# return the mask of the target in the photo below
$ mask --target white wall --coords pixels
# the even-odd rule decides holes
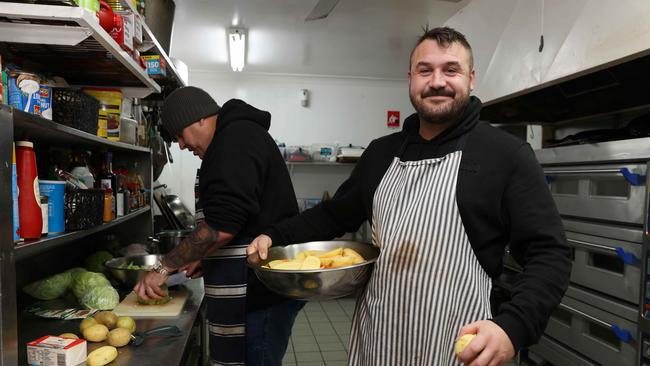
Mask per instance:
[[[190,72],[190,84],[204,89],[213,96],[220,105],[232,98],[239,98],[258,108],[271,112],[272,116],[270,132],[274,138],[289,145],[308,145],[314,143],[334,143],[367,146],[372,139],[397,131],[386,126],[387,110],[400,110],[402,121],[414,111],[410,103],[406,78],[402,80],[286,75],[253,75],[245,73],[218,73],[202,71]],[[325,189],[332,195],[338,186],[349,174],[351,167],[315,167],[295,166],[292,173],[297,197],[320,197]],[[174,163],[165,167],[159,182],[167,184],[172,193],[179,194],[186,205],[193,208],[193,197],[194,175],[201,161],[186,151],[181,152],[175,143],[172,147]],[[300,106],[299,93],[300,89],[308,89],[310,93],[309,107]]]

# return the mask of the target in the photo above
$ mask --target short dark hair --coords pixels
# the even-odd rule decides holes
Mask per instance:
[[[412,58],[416,48],[423,42],[426,40],[434,40],[440,45],[446,48],[447,47],[454,43],[458,43],[466,49],[469,53],[469,60],[470,72],[473,68],[473,52],[465,36],[461,33],[450,27],[437,27],[429,30],[427,26],[424,30],[424,34],[420,37],[410,53],[409,62],[409,69],[411,68]]]

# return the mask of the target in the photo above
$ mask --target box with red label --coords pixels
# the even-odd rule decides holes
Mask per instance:
[[[146,66],[147,72],[150,75],[166,76],[166,64],[164,59],[159,55],[145,55],[140,58],[145,62]]]
[[[119,10],[121,11],[114,10],[114,12],[122,16],[123,22],[123,48],[126,48],[127,52],[132,51],[134,47],[133,41],[135,29],[135,16],[133,12],[129,10]]]
[[[45,336],[34,341],[27,343],[27,356],[29,365],[48,366],[75,366],[85,361],[87,356],[87,342],[83,339],[72,339],[53,336]]]

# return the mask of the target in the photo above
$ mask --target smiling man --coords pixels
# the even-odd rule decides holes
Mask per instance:
[[[134,290],[142,299],[159,298],[163,295],[160,287],[174,270],[186,270],[187,276],[196,277],[202,270],[204,281],[209,323],[211,364],[224,365],[280,365],[287,346],[294,319],[304,303],[280,297],[262,286],[246,264],[245,250],[247,244],[267,226],[279,220],[293,216],[298,212],[297,202],[286,165],[275,142],[268,132],[272,115],[237,99],[229,100],[220,108],[211,96],[203,90],[195,87],[183,87],[172,92],[164,102],[161,119],[168,136],[174,137],[182,150],[186,149],[202,159],[199,178],[199,200],[205,217],[191,234],[163,258],[145,278],[135,286]],[[198,269],[200,259],[203,268]]]
[[[372,227],[372,241],[381,251],[368,284],[358,300],[353,320],[349,357],[349,365],[457,365],[460,361],[471,366],[502,366],[521,349],[538,341],[552,312],[559,303],[568,285],[570,270],[570,259],[560,218],[533,152],[528,144],[479,120],[481,101],[470,94],[476,80],[471,49],[463,34],[445,27],[428,30],[419,40],[411,55],[408,74],[410,99],[417,112],[406,119],[403,131],[374,140],[365,151],[348,180],[340,187],[333,198],[295,217],[273,225],[251,243],[247,250],[251,263],[266,258],[270,245],[330,239],[356,230],[368,219]],[[506,245],[523,268],[512,290],[512,299],[495,308],[489,303],[493,280],[503,271],[502,259]],[[457,359],[454,353],[454,342],[463,334],[477,334]]]

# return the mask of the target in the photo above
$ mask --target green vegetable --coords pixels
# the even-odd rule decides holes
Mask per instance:
[[[88,271],[84,268],[78,267],[74,267],[64,272],[72,274],[71,275],[72,279],[73,282],[80,274],[87,272]]]
[[[112,254],[107,251],[103,250],[94,253],[85,259],[85,267],[88,271],[95,272],[104,272],[105,269],[104,264],[107,261],[113,259]]]
[[[159,305],[164,304],[170,301],[171,299],[167,286],[164,284],[159,287],[165,292],[165,297],[164,297],[160,299],[154,299],[146,300],[142,299],[139,295],[137,298],[138,303],[144,305]]]
[[[72,284],[72,289],[77,299],[81,300],[82,296],[86,291],[88,289],[96,287],[110,286],[110,282],[108,280],[103,274],[94,272],[85,272],[78,275],[75,279]]]
[[[111,285],[105,286],[93,287],[86,290],[83,294],[80,300],[81,304],[89,309],[112,310],[119,304],[119,294]]]
[[[71,284],[72,278],[71,274],[67,272],[63,272],[31,283],[24,287],[22,291],[35,298],[41,300],[50,300],[55,299],[63,295]]]

